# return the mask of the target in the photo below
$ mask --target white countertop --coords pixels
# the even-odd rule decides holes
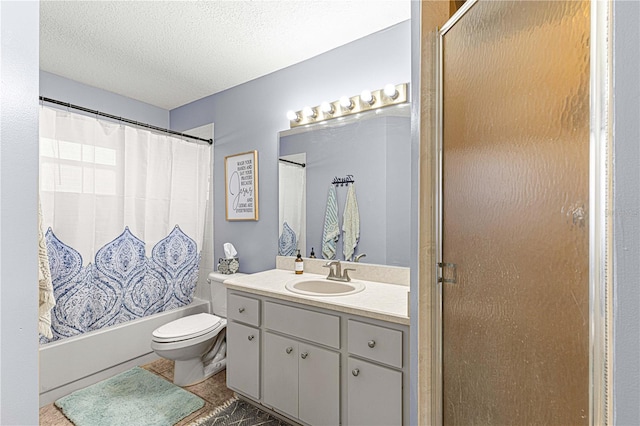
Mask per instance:
[[[408,304],[408,286],[361,280],[352,280],[366,284],[364,290],[354,294],[335,296],[313,296],[297,294],[286,289],[284,285],[293,280],[300,281],[314,279],[326,279],[325,275],[306,273],[297,276],[292,270],[274,269],[258,273],[239,276],[231,276],[223,282],[227,288],[246,292],[328,309],[396,323],[409,325]]]

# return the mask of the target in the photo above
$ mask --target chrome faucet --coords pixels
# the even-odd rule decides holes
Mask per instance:
[[[352,281],[348,274],[348,271],[356,271],[352,268],[347,268],[343,269],[339,260],[333,260],[328,262],[323,266],[329,268],[329,273],[327,277],[328,280],[340,281],[347,282]]]

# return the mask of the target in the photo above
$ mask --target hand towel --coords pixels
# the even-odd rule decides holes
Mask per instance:
[[[345,260],[351,261],[358,243],[360,234],[359,212],[355,189],[355,183],[352,183],[348,188],[343,217],[343,252]]]
[[[336,246],[340,234],[338,222],[338,210],[337,195],[335,187],[332,183],[329,187],[326,208],[324,224],[322,242],[322,256],[326,259],[335,259],[336,255]]]
[[[40,205],[38,207],[38,241],[39,289],[39,307],[38,332],[47,338],[53,338],[51,327],[51,311],[55,305],[55,301],[48,256],[46,247],[46,243],[42,229],[42,224],[43,220]]]

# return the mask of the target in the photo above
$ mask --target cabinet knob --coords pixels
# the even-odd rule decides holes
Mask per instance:
[[[245,308],[244,307],[240,307],[238,310],[239,313],[243,313],[245,310]]]
[[[368,347],[370,348],[374,348],[376,344],[375,340],[370,340],[368,343]]]
[[[249,341],[252,341],[254,339],[254,335],[249,335],[248,338]]]
[[[355,368],[357,369],[353,369],[352,371],[352,375],[354,376],[358,376],[359,374],[359,369]]]
[[[308,355],[308,352],[304,352],[301,354],[301,358],[303,359],[306,359]]]
[[[293,348],[292,347],[288,347],[287,349],[286,347],[286,353],[289,354],[293,351]]]

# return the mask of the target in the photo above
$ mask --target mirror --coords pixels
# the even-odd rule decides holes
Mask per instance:
[[[317,258],[323,258],[322,241],[329,190],[332,186],[336,189],[338,237],[335,259],[344,260],[343,247],[343,216],[349,187],[354,186],[359,216],[359,240],[353,257],[364,254],[359,261],[369,263],[408,267],[410,252],[411,165],[410,126],[410,108],[409,103],[343,118],[279,132],[279,255],[295,255],[298,248],[304,257],[309,257],[312,247]]]

